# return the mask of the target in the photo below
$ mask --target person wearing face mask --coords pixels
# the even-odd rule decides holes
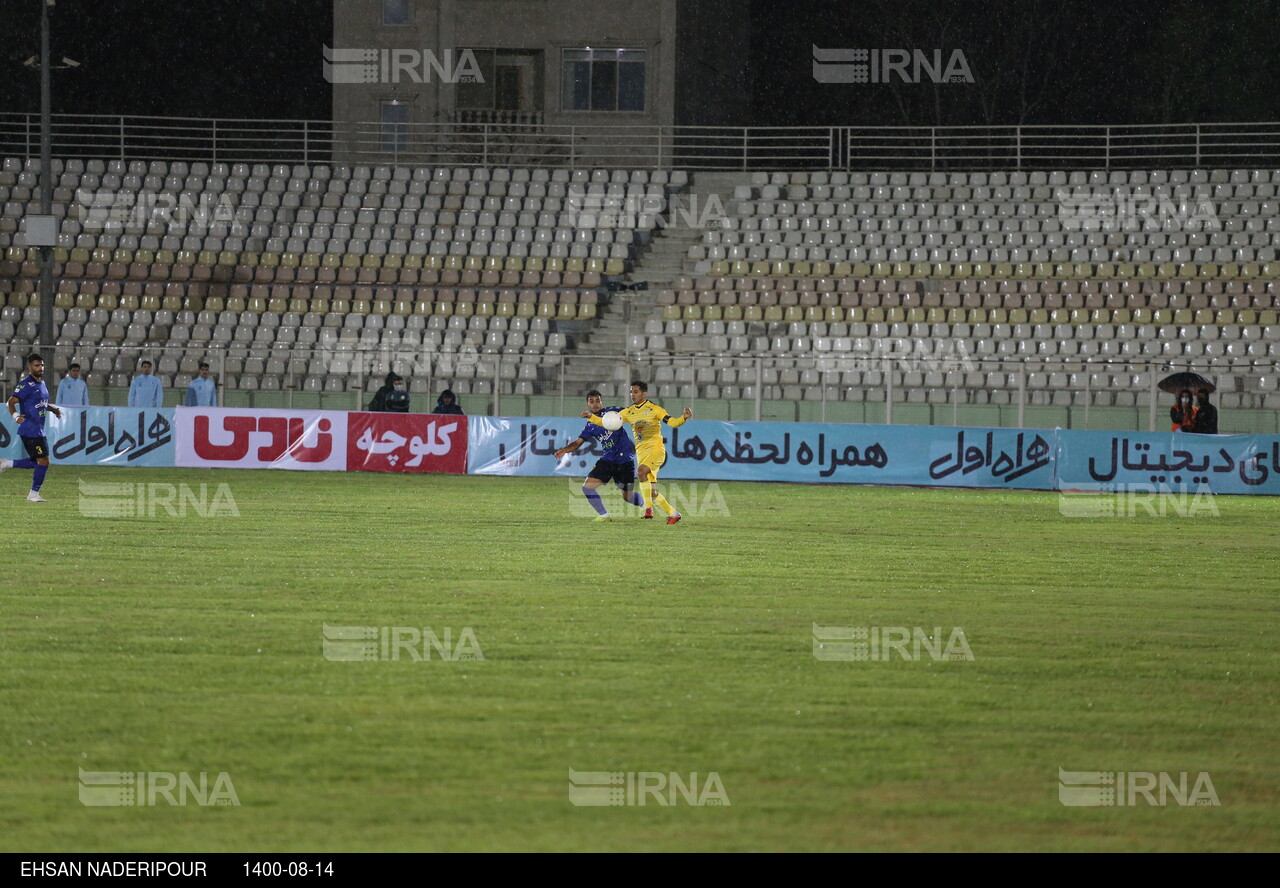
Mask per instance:
[[[1202,388],[1197,391],[1197,402],[1194,432],[1201,434],[1218,434],[1218,412],[1215,406],[1209,402],[1209,393],[1207,389]]]
[[[368,408],[370,412],[394,412],[405,413],[409,412],[409,397],[406,391],[403,378],[397,374],[393,372],[387,374],[384,385],[377,390]]]
[[[1191,432],[1195,430],[1196,420],[1196,409],[1193,403],[1192,394],[1189,389],[1183,389],[1178,396],[1177,402],[1170,410],[1173,432]]]

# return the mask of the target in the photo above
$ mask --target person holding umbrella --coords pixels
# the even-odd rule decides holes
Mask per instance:
[[[1187,371],[1173,374],[1158,382],[1158,388],[1162,391],[1177,395],[1177,401],[1170,411],[1173,432],[1193,432],[1198,430],[1196,425],[1197,411],[1192,394],[1192,390],[1210,392],[1214,392],[1215,386],[1208,379],[1196,373]],[[1213,421],[1216,434],[1216,410],[1213,410]]]
[[[1218,435],[1218,411],[1209,401],[1210,390],[1206,388],[1200,388],[1197,392],[1197,402],[1194,433]]]

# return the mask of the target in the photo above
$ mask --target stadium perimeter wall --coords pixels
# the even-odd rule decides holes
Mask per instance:
[[[895,485],[1052,490],[1280,495],[1280,435],[1195,435],[1191,434],[818,423],[726,422],[698,420],[666,433],[669,458],[660,475],[663,479]],[[64,418],[48,417],[47,435],[54,464],[168,467],[208,467],[506,475],[580,478],[594,461],[593,443],[566,459],[556,460],[554,450],[577,437],[584,421],[565,417],[478,417],[287,409],[93,407],[64,410]],[[0,425],[0,456],[21,458],[22,443],[8,426]]]
[[[1149,430],[1149,406],[1054,406],[1026,404],[1021,427],[1135,431]],[[1019,428],[1017,404],[925,404],[895,400],[891,425]],[[761,420],[771,422],[885,424],[886,406],[881,402],[798,400],[762,400]],[[225,406],[246,409],[359,410],[373,397],[371,392],[333,392],[220,390],[219,399]],[[557,395],[502,395],[495,407],[494,395],[459,395],[460,402],[469,415],[524,417],[565,415],[580,406],[581,396],[569,390],[563,398]],[[1280,434],[1280,411],[1258,408],[1221,410],[1220,429],[1224,434]],[[690,403],[700,419],[739,422],[754,420],[755,401],[748,399],[699,399]],[[105,406],[120,407],[128,403],[128,388],[106,387],[94,390],[91,397]],[[411,405],[434,403],[436,394],[410,391]],[[172,388],[164,393],[167,406],[179,406],[184,392]],[[1169,404],[1157,405],[1157,428],[1164,428]]]

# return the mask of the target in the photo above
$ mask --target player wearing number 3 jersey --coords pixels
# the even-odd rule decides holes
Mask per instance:
[[[43,379],[44,367],[41,355],[34,353],[27,357],[28,375],[20,381],[7,402],[8,411],[18,426],[18,433],[28,455],[26,459],[11,460],[0,457],[0,472],[13,468],[34,469],[32,487],[27,497],[28,501],[38,503],[46,502],[39,493],[49,466],[49,450],[45,430],[46,411],[61,419],[62,414],[57,407],[49,404],[49,394]]]

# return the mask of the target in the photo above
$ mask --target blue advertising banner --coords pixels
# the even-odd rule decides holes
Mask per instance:
[[[795,423],[734,423],[694,421],[667,434],[668,461],[661,476],[678,479],[745,480],[809,483],[860,483],[902,485],[1053,489],[1054,432],[1041,430],[973,429],[941,427]]]
[[[672,479],[770,481],[809,483],[855,483],[1053,489],[1054,435],[1053,431],[801,423],[732,423],[695,420],[665,433],[668,459],[659,476]],[[578,437],[586,421],[576,418],[471,418],[468,472],[474,474],[583,476],[599,457],[591,440],[576,453],[557,462],[553,451]]]
[[[554,451],[576,439],[586,424],[586,420],[579,418],[555,417],[511,418],[472,416],[468,418],[468,444],[467,473],[472,474],[535,476],[584,476],[600,457],[596,439],[590,439],[575,453],[560,460],[555,459]]]
[[[64,416],[60,419],[50,414],[46,417],[45,434],[50,450],[52,464],[173,467],[175,463],[173,408],[92,407],[85,408],[60,407]],[[13,424],[0,418],[0,454],[13,460],[27,456]]]
[[[1280,494],[1280,437],[1259,435],[1199,435],[1195,434],[1081,431],[1058,431],[1058,489],[1115,491],[1142,490],[1202,491],[1225,494]]]

